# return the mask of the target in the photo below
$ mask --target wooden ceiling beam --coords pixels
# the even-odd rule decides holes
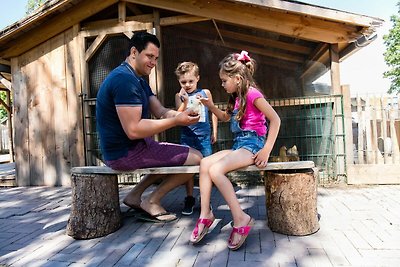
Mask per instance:
[[[242,41],[249,42],[278,49],[289,51],[293,52],[307,55],[311,52],[311,48],[304,46],[296,44],[275,40],[267,38],[259,37],[247,34],[239,33],[231,31],[224,30],[220,30],[221,34],[225,37],[230,37],[228,38],[236,39]]]
[[[260,37],[248,34],[236,32],[219,28],[220,33],[224,38],[226,37],[237,40],[245,42],[252,43],[267,47],[270,47],[297,53],[307,55],[312,52],[312,48],[296,44],[290,43],[285,42],[264,37]],[[190,30],[195,29],[199,31],[205,32],[209,29],[205,26],[196,24],[198,25],[190,25]],[[189,31],[189,25],[185,28]]]
[[[103,30],[108,27],[114,27],[120,25],[122,25],[119,21],[118,19],[108,19],[104,20],[100,20],[91,22],[83,23],[82,22],[80,30],[85,31],[99,30],[101,29]],[[128,16],[125,23],[126,23],[130,24],[139,22],[140,23],[153,23],[154,19],[154,18],[153,14],[142,14],[144,15],[132,16]]]
[[[135,3],[192,15],[204,17],[244,26],[265,30],[301,39],[331,43],[349,42],[357,38],[360,34],[357,27],[310,17],[292,14],[285,12],[275,12],[272,10],[268,11],[255,6],[231,3],[229,10],[226,7],[226,2],[218,0],[213,1],[203,0],[194,0],[190,1],[182,0],[154,0],[150,1],[146,0],[127,0],[127,2]]]
[[[202,17],[190,15],[178,15],[180,16],[175,16],[160,18],[160,26],[166,26],[177,25],[181,24],[192,23],[210,20],[209,18]]]
[[[129,21],[121,23],[119,21],[115,24],[108,24],[107,27],[101,27],[93,29],[87,30],[89,29],[82,30],[80,33],[83,37],[96,36],[104,34],[105,35],[109,35],[123,33],[138,31],[145,30],[149,30],[153,28],[153,23],[149,22],[150,23],[145,23],[134,21]]]
[[[137,5],[130,3],[126,3],[125,1],[126,5],[126,6],[133,14],[138,15],[144,14],[143,13],[137,6]]]
[[[244,50],[261,55],[279,59],[282,60],[290,62],[299,63],[303,63],[305,59],[305,58],[288,54],[269,51],[268,50],[255,47],[248,45],[244,45],[239,43],[227,42],[225,40],[224,44],[222,41],[206,39],[207,38],[199,38],[198,34],[191,33],[187,33],[184,37],[192,40],[196,40],[196,41],[223,47],[231,48],[237,50]]]

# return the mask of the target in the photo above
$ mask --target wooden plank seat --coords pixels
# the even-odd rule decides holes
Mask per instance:
[[[117,174],[162,174],[199,173],[199,166],[158,167],[138,169],[131,171],[117,171],[105,166],[85,166],[71,168],[72,205],[66,233],[76,239],[89,239],[104,236],[118,230],[122,224],[122,218],[120,209]],[[265,171],[266,204],[268,209],[274,212],[276,218],[283,218],[288,215],[295,217],[289,226],[281,219],[270,222],[270,213],[268,217],[268,222],[272,231],[297,235],[310,234],[319,229],[316,208],[316,184],[314,162],[310,161],[293,161],[291,162],[271,162],[264,168],[258,168],[254,165],[236,170],[242,172]],[[311,210],[305,214],[310,217],[316,218],[305,218],[303,223],[306,227],[301,226],[301,230],[298,230],[299,217],[304,216],[298,212],[298,206],[302,206],[301,213],[305,210]],[[275,197],[277,192],[285,192],[286,198]],[[282,201],[288,202],[284,211],[276,207],[282,207]],[[303,188],[304,193],[296,193],[296,188]],[[289,198],[294,192],[296,195],[296,199]],[[299,179],[290,178],[286,175],[293,175]],[[300,185],[293,184],[293,180]],[[306,184],[300,186],[304,180]]]

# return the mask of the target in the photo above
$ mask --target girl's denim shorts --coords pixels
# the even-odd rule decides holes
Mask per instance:
[[[256,153],[264,147],[265,141],[265,137],[263,136],[258,136],[256,132],[252,131],[244,131],[240,132],[234,133],[234,143],[232,149],[235,150],[242,148],[248,150],[254,154]]]

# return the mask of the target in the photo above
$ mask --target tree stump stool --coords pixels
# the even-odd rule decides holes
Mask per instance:
[[[315,173],[319,172],[312,169],[304,169],[306,170],[282,171],[267,171],[265,180],[266,203],[268,218],[268,226],[272,231],[283,234],[298,236],[313,234],[319,230],[319,223],[317,209],[317,183]]]
[[[100,237],[107,235],[119,229],[121,225],[122,220],[119,202],[118,183],[117,175],[87,174],[71,173],[72,201],[70,217],[68,221],[67,230],[67,234],[76,239],[88,239]]]

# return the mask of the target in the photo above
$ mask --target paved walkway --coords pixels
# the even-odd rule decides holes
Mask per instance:
[[[125,215],[124,224],[118,231],[105,237],[89,240],[75,240],[66,235],[65,231],[70,209],[71,193],[69,188],[32,187],[28,188],[0,188],[0,266],[165,266],[300,266],[400,266],[400,185],[392,186],[380,186],[318,188],[318,211],[321,215],[320,225],[321,229],[315,234],[301,237],[288,236],[271,232],[268,228],[266,222],[265,196],[263,187],[237,188],[237,194],[243,206],[256,220],[256,225],[248,239],[246,245],[236,252],[230,251],[226,246],[226,241],[230,232],[230,214],[218,191],[213,191],[213,205],[218,223],[198,246],[188,244],[188,238],[198,216],[198,210],[190,217],[183,216],[177,221],[166,224],[158,224],[138,221],[131,213],[126,213],[126,207],[122,204],[122,209]],[[179,213],[184,193],[183,186],[169,194],[164,203],[169,210]],[[121,198],[127,193],[130,187],[125,187],[120,190]]]

